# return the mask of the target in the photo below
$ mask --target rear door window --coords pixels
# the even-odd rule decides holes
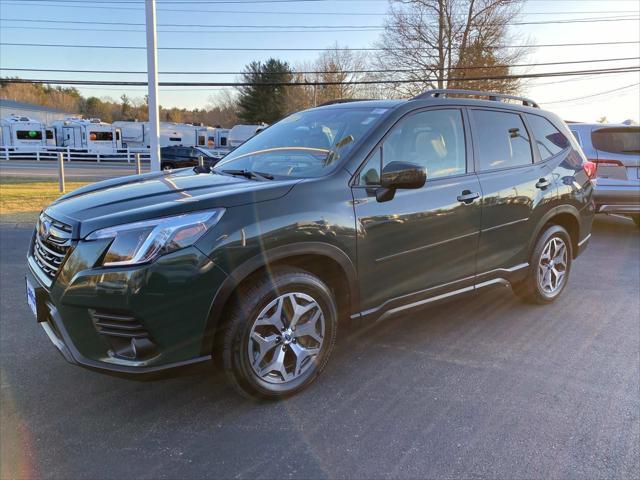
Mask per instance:
[[[527,114],[527,118],[529,122],[535,142],[538,148],[542,161],[554,156],[570,146],[570,142],[550,121],[543,117],[537,115]]]
[[[530,140],[524,124],[519,114],[489,110],[470,109],[475,129],[474,134],[480,171],[486,171],[510,167],[529,165],[533,163],[533,159]]]
[[[618,127],[614,128],[604,128],[592,131],[592,144],[598,150],[606,152],[621,154],[636,155],[640,154],[640,127]]]

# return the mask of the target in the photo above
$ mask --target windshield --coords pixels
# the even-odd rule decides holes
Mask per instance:
[[[227,170],[242,170],[259,172],[271,175],[298,178],[318,177],[329,173],[338,163],[379,120],[387,110],[382,108],[336,108],[311,110],[294,114],[267,128],[227,155],[216,167],[215,172],[223,172]]]

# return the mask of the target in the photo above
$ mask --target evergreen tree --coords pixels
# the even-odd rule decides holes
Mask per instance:
[[[245,67],[245,72],[242,76],[242,81],[253,85],[241,87],[239,91],[238,105],[240,118],[243,122],[255,124],[263,122],[271,124],[283,117],[287,112],[286,85],[273,85],[273,83],[290,83],[292,79],[292,72],[288,63],[271,58],[265,62],[254,61]]]

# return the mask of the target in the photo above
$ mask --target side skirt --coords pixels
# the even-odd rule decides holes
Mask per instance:
[[[467,278],[454,282],[430,288],[426,290],[390,300],[378,307],[352,315],[351,319],[382,320],[401,312],[452,298],[460,295],[469,294],[488,287],[501,285],[509,287],[513,280],[519,278],[529,266],[528,262],[509,268],[498,269],[476,275],[471,284]],[[450,289],[458,283],[459,288]]]

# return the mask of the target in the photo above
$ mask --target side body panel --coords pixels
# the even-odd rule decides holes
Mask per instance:
[[[457,197],[465,190],[480,192],[479,179],[473,174],[461,176],[430,181],[422,189],[397,191],[393,200],[382,203],[377,202],[375,196],[368,194],[366,188],[354,188],[358,229],[358,266],[363,310],[375,308],[391,299],[459,280],[471,277],[475,274],[475,260],[480,222],[480,204],[478,200],[468,205],[458,201]]]
[[[530,239],[534,234],[541,220],[553,207],[557,198],[557,189],[553,184],[551,170],[547,164],[539,161],[539,155],[532,141],[531,148],[534,163],[526,165],[486,171],[482,171],[477,157],[475,164],[482,190],[482,219],[477,264],[477,273],[481,275],[497,270],[510,269],[528,263]],[[480,140],[472,119],[472,133],[474,137],[474,150],[477,156]],[[498,109],[494,111],[512,113],[520,113]],[[532,133],[528,127],[528,138],[532,139]],[[527,126],[526,119],[521,115],[523,122]]]

